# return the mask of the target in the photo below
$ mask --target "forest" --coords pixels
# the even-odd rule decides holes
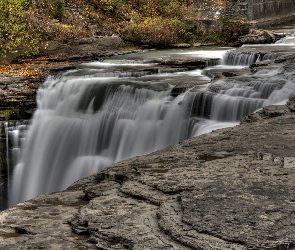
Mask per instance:
[[[105,36],[118,35],[124,40],[123,46],[127,44],[157,46],[167,46],[177,43],[190,43],[199,42],[220,43],[220,38],[217,34],[211,33],[210,34],[199,25],[198,19],[200,19],[196,14],[196,1],[190,0],[74,0],[0,0],[0,6],[1,10],[0,15],[0,56],[3,57],[10,53],[16,53],[26,56],[37,55],[41,44],[47,41],[57,41],[63,43],[70,43],[79,38],[95,36]],[[208,3],[215,2],[212,0],[202,0],[198,6],[198,10],[206,8]]]

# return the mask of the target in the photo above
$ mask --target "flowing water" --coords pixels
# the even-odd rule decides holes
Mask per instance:
[[[20,122],[10,122],[0,123],[0,211],[8,207],[8,191],[11,187],[12,176],[13,172],[13,166],[18,162],[20,154],[22,144],[25,139],[25,132],[27,131],[27,127],[28,121],[24,121]]]
[[[244,68],[259,58],[253,54],[235,54],[227,48],[218,48],[211,50],[176,50],[154,51],[114,57],[107,60],[81,64],[77,69],[65,72],[58,76],[49,76],[38,91],[37,99],[38,107],[30,123],[24,125],[6,126],[6,136],[13,136],[13,153],[17,163],[14,167],[12,179],[9,175],[8,185],[10,189],[9,198],[9,206],[41,194],[64,189],[76,180],[98,171],[111,164],[134,156],[141,155],[175,144],[185,139],[200,135],[222,127],[235,126],[242,117],[259,109],[265,105],[286,101],[295,91],[291,78],[262,72],[248,78],[221,79],[209,85],[210,80],[201,69],[187,70],[181,68],[158,67],[155,58],[163,60],[174,58],[219,58],[220,65],[208,62],[208,71],[229,68]],[[174,87],[186,83],[193,87],[177,96],[174,91]]]

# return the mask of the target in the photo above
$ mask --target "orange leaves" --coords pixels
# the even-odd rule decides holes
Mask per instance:
[[[34,63],[28,60],[29,61],[27,61],[23,63],[3,64],[0,65],[0,75],[7,75],[17,77],[22,77],[27,76],[31,77],[40,76],[45,76],[50,72],[47,70],[42,70],[41,68],[47,65],[48,66],[46,61]]]

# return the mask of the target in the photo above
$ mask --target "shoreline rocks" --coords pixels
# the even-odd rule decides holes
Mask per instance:
[[[285,34],[281,34],[266,30],[256,29],[250,29],[248,34],[243,36],[239,37],[237,44],[239,45],[248,44],[269,44],[274,43],[285,36]]]

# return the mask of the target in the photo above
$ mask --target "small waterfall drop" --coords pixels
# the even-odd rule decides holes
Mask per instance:
[[[295,45],[295,37],[294,35],[292,36],[287,36],[283,38],[276,42],[276,45]]]
[[[228,50],[223,56],[222,61],[221,59],[221,64],[227,65],[238,66],[248,66],[255,62],[256,61],[258,57],[256,54],[252,53],[247,53],[237,52],[233,50]]]
[[[5,127],[4,123],[0,123],[0,210],[4,209],[7,205],[7,192],[6,187],[8,187],[7,180],[7,171],[9,168],[10,167],[6,167],[7,153],[6,149],[7,145],[6,139],[7,139]]]
[[[14,122],[10,121],[11,122],[0,122],[0,210],[7,208],[8,192],[11,186],[11,178],[13,167],[13,165],[17,162],[20,155],[21,147],[25,136],[24,134],[27,129],[27,121],[18,122]]]

